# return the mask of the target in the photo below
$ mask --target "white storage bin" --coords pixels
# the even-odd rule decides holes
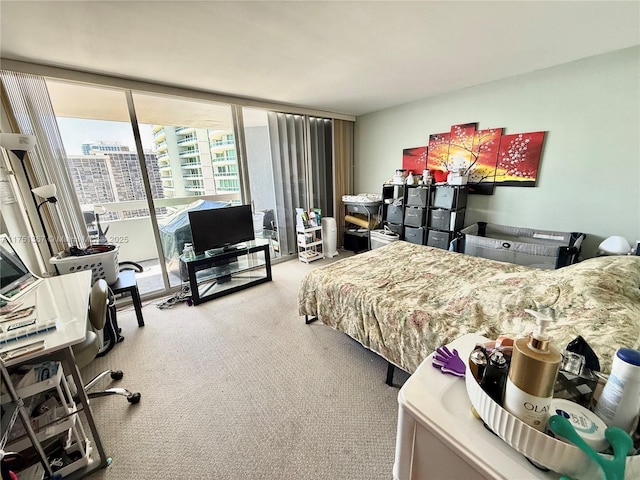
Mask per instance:
[[[383,230],[375,230],[370,232],[371,249],[379,248],[392,242],[399,240],[399,235],[387,229]]]
[[[104,279],[108,284],[112,284],[117,281],[119,268],[118,255],[119,245],[110,245],[114,248],[110,251],[80,256],[68,256],[61,258],[53,257],[49,260],[51,264],[55,266],[60,274],[66,274],[79,271],[92,270],[92,285],[99,279]]]

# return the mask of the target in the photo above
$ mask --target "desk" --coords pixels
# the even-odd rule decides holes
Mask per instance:
[[[75,273],[43,279],[40,284],[19,298],[24,307],[35,304],[36,318],[40,323],[57,317],[59,326],[54,330],[44,332],[32,337],[11,342],[0,347],[0,352],[14,349],[41,340],[45,342],[44,349],[22,356],[10,359],[4,362],[7,367],[28,363],[37,363],[47,359],[61,359],[66,365],[65,372],[71,374],[78,391],[78,395],[91,432],[95,449],[99,456],[99,462],[94,461],[85,467],[71,474],[69,478],[80,478],[99,468],[107,466],[109,461],[105,453],[96,425],[80,373],[76,364],[72,346],[84,341],[87,332],[88,306],[92,275],[91,271],[82,271]],[[36,441],[33,446],[42,454],[40,444]],[[11,383],[7,382],[11,390]]]
[[[109,286],[114,294],[131,294],[133,304],[135,311],[137,320],[139,327],[145,326],[142,311],[142,306],[134,270],[124,270],[119,272],[117,281]]]
[[[522,455],[484,427],[482,422],[471,414],[471,404],[466,391],[464,378],[443,374],[431,365],[433,353],[424,360],[413,375],[405,382],[398,395],[399,408],[396,450],[393,474],[395,480],[415,480],[443,478],[464,480],[479,479],[556,479],[560,476],[553,472],[544,472],[531,465]],[[487,342],[486,338],[469,333],[452,342],[448,347],[457,349],[461,358],[466,359],[476,343]]]

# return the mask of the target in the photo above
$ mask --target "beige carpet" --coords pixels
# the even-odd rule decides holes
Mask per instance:
[[[92,405],[107,453],[114,459],[111,466],[92,475],[91,479],[333,479],[392,479],[397,417],[397,389],[385,385],[386,362],[340,332],[316,322],[307,326],[297,312],[297,288],[305,272],[329,260],[307,265],[295,260],[273,265],[273,281],[192,308],[182,303],[162,311],[155,306],[160,300],[147,303],[143,310],[146,326],[138,329],[132,309],[119,312],[119,322],[126,339],[108,354],[92,363],[83,373],[86,380],[99,370],[110,367],[125,370],[125,378],[117,383],[142,393],[140,405],[129,405],[123,396],[92,399]],[[406,374],[396,372],[396,384],[406,381]]]

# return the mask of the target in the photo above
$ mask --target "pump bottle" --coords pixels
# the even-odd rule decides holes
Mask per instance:
[[[562,357],[559,351],[550,344],[550,338],[545,331],[554,318],[526,308],[525,312],[534,316],[537,324],[536,330],[527,337],[521,338],[515,341],[505,390],[503,406],[507,411],[532,427],[542,431],[546,428],[555,383]]]

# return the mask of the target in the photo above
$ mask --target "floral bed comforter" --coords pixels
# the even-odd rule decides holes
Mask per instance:
[[[561,350],[578,335],[582,335],[598,355],[603,372],[609,372],[613,355],[618,347],[640,348],[640,256],[608,256],[594,258],[556,270],[543,270],[470,256],[401,241],[397,241],[377,249],[316,268],[307,274],[300,285],[298,296],[299,314],[316,316],[325,324],[345,333],[405,371],[412,373],[428,355],[438,347],[466,333],[478,333],[494,340],[500,333],[518,338],[532,331],[536,321],[523,310],[551,307],[556,311],[556,322],[548,329],[554,345]]]

